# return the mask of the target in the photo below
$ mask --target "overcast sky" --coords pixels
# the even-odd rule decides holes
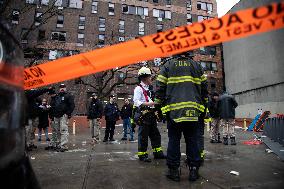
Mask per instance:
[[[217,1],[218,17],[220,17],[226,14],[236,3],[240,1],[241,0],[215,0]]]

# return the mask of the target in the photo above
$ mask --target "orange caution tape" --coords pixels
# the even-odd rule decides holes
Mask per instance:
[[[279,29],[284,27],[284,2],[270,4],[257,8],[244,10],[231,14],[226,15],[222,17],[204,21],[200,23],[195,23],[191,25],[183,26],[173,29],[115,45],[69,57],[62,58],[51,62],[25,69],[24,74],[24,88],[29,89],[38,87],[91,74],[118,67],[134,64],[141,61],[150,60],[159,57],[164,57],[172,55],[202,47],[216,44],[249,36],[268,31]]]

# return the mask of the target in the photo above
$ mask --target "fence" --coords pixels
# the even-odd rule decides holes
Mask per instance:
[[[265,122],[264,128],[264,132],[263,134],[265,135],[275,142],[277,142],[284,146],[284,115],[279,115],[279,114],[274,117],[272,117],[268,118]]]

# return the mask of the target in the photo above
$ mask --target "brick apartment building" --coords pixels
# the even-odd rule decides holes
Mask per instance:
[[[171,28],[196,22],[215,17],[217,17],[217,5],[215,0],[9,0],[11,1],[0,0],[0,9],[11,25],[11,30],[22,45],[25,53],[26,62],[28,63],[34,60],[38,63],[84,52],[133,39],[140,36],[152,34],[166,30]],[[195,60],[200,61],[208,76],[209,84],[209,90],[221,92],[223,88],[222,70],[221,45],[206,47],[194,50]],[[67,81],[70,91],[74,94],[77,105],[75,111],[76,114],[84,114],[87,95],[94,90],[88,86],[73,81]],[[132,96],[134,86],[122,85],[115,86],[112,93],[117,95],[120,99]],[[116,75],[110,84],[117,82],[124,74],[123,70],[114,74]],[[156,66],[160,66],[160,59],[153,61],[148,61]],[[138,79],[133,75],[133,80]],[[28,35],[24,34],[29,31]]]

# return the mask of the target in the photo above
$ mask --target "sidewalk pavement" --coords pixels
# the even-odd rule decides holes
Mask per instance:
[[[264,144],[251,146],[245,145],[241,143],[246,140],[253,139],[253,133],[237,129],[237,140],[238,144],[235,146],[225,146],[222,144],[213,144],[209,143],[208,131],[205,131],[205,143],[206,157],[204,165],[200,170],[201,178],[197,181],[192,183],[187,180],[188,176],[188,169],[184,163],[185,155],[185,144],[183,139],[181,145],[182,158],[181,165],[181,182],[179,183],[167,180],[164,175],[167,169],[165,160],[154,160],[150,163],[145,163],[139,162],[136,154],[137,150],[137,142],[133,143],[120,141],[122,137],[122,126],[116,127],[115,142],[111,143],[105,143],[101,142],[95,145],[91,142],[89,128],[82,126],[77,129],[75,137],[72,134],[72,127],[69,128],[70,135],[69,140],[69,151],[65,152],[44,151],[44,147],[48,145],[44,142],[40,143],[37,149],[29,153],[34,170],[43,189],[124,189],[144,189],[161,188],[165,189],[196,188],[257,188],[283,188],[284,184],[284,163],[280,161],[278,157],[272,153],[266,153],[264,149],[268,148]],[[162,137],[162,144],[164,151],[166,151],[168,139],[165,125],[160,125],[160,129]],[[237,171],[240,175],[238,176],[230,174],[231,171]],[[101,130],[101,140],[103,137],[104,129]],[[153,158],[151,152],[149,157]],[[137,140],[137,131],[135,134]]]

